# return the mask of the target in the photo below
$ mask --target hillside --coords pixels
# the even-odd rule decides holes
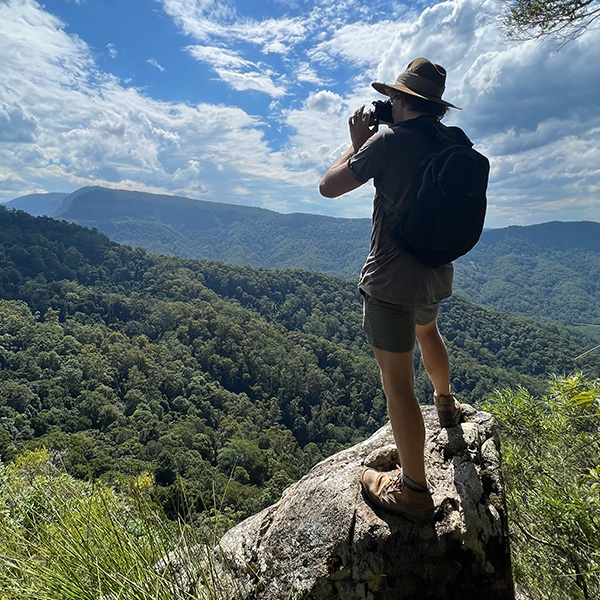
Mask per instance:
[[[5,207],[17,210],[22,210],[34,216],[52,216],[59,209],[62,204],[64,199],[68,194],[64,193],[40,193],[23,196],[6,203]]]
[[[44,446],[59,452],[68,471],[80,477],[98,477],[115,482],[150,469],[159,484],[161,502],[171,515],[187,508],[200,515],[220,498],[217,512],[234,521],[276,500],[280,491],[319,459],[372,433],[387,417],[377,369],[360,331],[360,301],[353,282],[316,273],[228,266],[221,263],[153,255],[113,243],[104,235],[67,223],[0,209],[0,366],[0,455],[9,459],[24,448]],[[522,385],[534,391],[544,390],[547,373],[570,371],[575,366],[597,372],[600,360],[593,354],[576,364],[572,360],[587,348],[586,342],[557,325],[542,326],[524,318],[512,317],[456,298],[444,304],[441,325],[452,355],[454,388],[463,400],[480,402],[497,388]],[[432,392],[421,369],[417,374],[418,397],[428,403]]]
[[[190,258],[202,258],[258,267],[303,268],[348,277],[356,276],[356,266],[363,258],[368,247],[370,224],[369,219],[342,219],[306,214],[283,214],[259,208],[201,201],[192,199],[94,187],[87,187],[66,196],[62,204],[51,216],[98,229],[115,241],[136,247],[141,246],[154,253],[167,253]]]
[[[262,209],[94,187],[63,195],[60,208],[44,212],[61,194],[45,201],[44,195],[33,195],[14,200],[8,205],[35,214],[48,214],[97,229],[119,243],[143,247],[150,251],[194,258],[205,258],[234,264],[273,268],[299,268],[350,278],[357,277],[368,250],[371,223],[366,219],[338,219],[314,215],[285,215]],[[591,222],[571,223],[555,222],[525,227],[513,227],[485,231],[476,249],[456,263],[455,290],[475,302],[508,312],[570,324],[583,322],[600,325],[600,224]],[[589,334],[599,333],[595,329],[587,328]]]
[[[592,222],[576,222],[570,223],[552,222],[528,227],[513,227],[485,232],[473,251],[458,261],[455,281],[456,289],[477,303],[492,306],[508,312],[537,317],[543,317],[569,324],[582,322],[600,324],[600,224]]]

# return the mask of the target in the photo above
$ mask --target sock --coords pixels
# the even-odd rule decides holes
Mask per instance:
[[[428,488],[421,485],[415,482],[407,476],[403,474],[403,482],[413,491],[419,493],[424,493],[428,491]]]

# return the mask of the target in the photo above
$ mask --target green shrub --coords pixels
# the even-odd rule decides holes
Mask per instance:
[[[7,467],[0,465],[0,600],[151,600],[218,599],[231,598],[231,593],[223,589],[209,567],[203,572],[199,567],[200,562],[210,566],[208,549],[209,538],[180,523],[169,522],[157,511],[149,496],[154,484],[153,477],[147,473],[139,476],[127,492],[118,492],[108,486],[78,481],[56,468],[48,451],[43,449],[21,455]],[[177,574],[171,568],[157,569],[156,563],[174,549],[183,560],[179,562]],[[185,590],[173,584],[174,578],[188,582]],[[186,568],[187,558],[194,569]]]
[[[484,407],[495,415],[500,425],[502,440],[503,469],[506,485],[515,580],[525,597],[537,600],[600,598],[600,380],[588,381],[581,373],[566,377],[553,377],[547,397],[538,399],[524,389],[501,391]]]

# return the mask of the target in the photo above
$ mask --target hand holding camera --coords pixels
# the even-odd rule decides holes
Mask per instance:
[[[374,109],[369,112],[370,116],[369,125],[377,127],[380,123],[388,125],[393,125],[392,107],[391,100],[383,101],[379,100],[377,101],[373,101]]]
[[[373,125],[371,121],[371,111],[364,111],[364,104],[352,114],[348,121],[351,139],[354,152],[357,152],[362,146],[378,129],[377,125]]]

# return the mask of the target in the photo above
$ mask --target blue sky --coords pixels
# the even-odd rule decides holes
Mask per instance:
[[[506,42],[498,30],[500,4],[495,0],[451,0],[443,2],[408,2],[341,0],[63,0],[0,0],[0,202],[43,190],[69,192],[86,185],[100,185],[257,206],[285,212],[306,212],[348,217],[369,217],[373,192],[370,183],[335,201],[320,198],[317,188],[321,175],[348,145],[347,118],[356,107],[381,97],[370,86],[371,81],[393,81],[411,59],[422,55],[445,66],[449,73],[445,98],[464,109],[452,112],[444,122],[461,126],[492,162],[487,227],[561,220],[600,220],[600,68],[600,29],[594,29],[561,48],[556,41]]]

